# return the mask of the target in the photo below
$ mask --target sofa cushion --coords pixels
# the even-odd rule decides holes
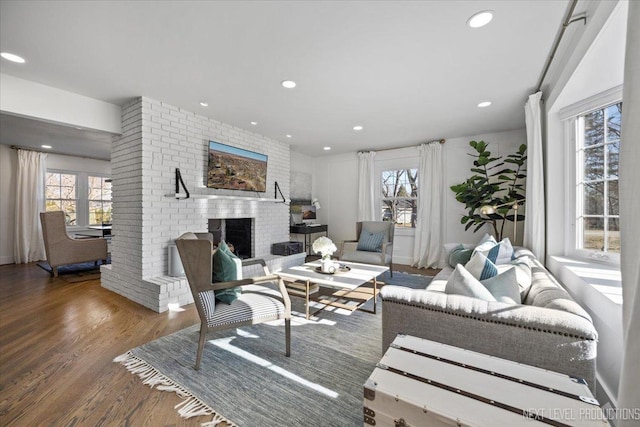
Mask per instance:
[[[372,233],[367,230],[362,229],[357,248],[358,251],[381,252],[382,244],[385,234],[385,232]]]
[[[496,300],[486,287],[481,284],[475,277],[460,264],[458,264],[446,283],[445,290],[445,294],[453,294],[467,296],[481,299],[485,301],[496,301]]]
[[[496,276],[498,272],[497,268],[493,262],[492,262],[480,252],[474,252],[469,262],[464,265],[465,269],[469,271],[473,277],[480,281]]]
[[[499,242],[495,242],[495,239],[483,241],[476,247],[474,252],[478,252],[484,255],[495,264],[502,264],[509,263],[514,257],[514,250],[509,238],[505,238]]]
[[[358,251],[352,252],[346,252],[339,258],[343,261],[354,262],[369,264],[387,264],[391,262],[391,255],[387,253],[378,252]]]
[[[452,249],[449,254],[448,261],[449,265],[454,268],[458,264],[466,264],[470,259],[473,253],[473,249],[469,249],[465,248],[461,243],[459,245]]]

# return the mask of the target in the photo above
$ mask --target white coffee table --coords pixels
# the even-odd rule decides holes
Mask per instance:
[[[387,271],[389,267],[383,266],[346,262],[339,262],[341,266],[349,267],[347,272],[342,269],[334,274],[326,274],[316,271],[320,266],[320,262],[316,261],[283,270],[276,273],[286,283],[304,283],[303,288],[297,287],[305,297],[305,310],[306,318],[309,319],[309,295],[314,285],[340,290],[335,295],[342,297],[357,296],[363,294],[356,289],[367,283],[372,282],[373,286],[373,311],[365,310],[376,314],[377,277]],[[363,302],[355,306],[343,304],[329,300],[320,300],[324,306],[312,314],[316,313],[329,306],[344,308],[353,311],[369,300],[364,298]]]

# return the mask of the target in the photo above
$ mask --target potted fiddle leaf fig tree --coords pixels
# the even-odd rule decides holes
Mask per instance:
[[[524,204],[525,198],[525,190],[524,183],[526,176],[526,144],[520,145],[516,153],[507,155],[503,160],[503,156],[493,156],[488,149],[488,144],[483,141],[472,141],[468,144],[476,151],[470,154],[474,158],[471,176],[461,183],[450,187],[455,194],[456,200],[464,204],[467,212],[461,219],[461,224],[465,225],[465,230],[472,228],[475,233],[486,224],[490,225],[498,242],[503,238],[504,226],[507,221],[519,221],[524,219],[524,215],[518,213],[518,208]]]

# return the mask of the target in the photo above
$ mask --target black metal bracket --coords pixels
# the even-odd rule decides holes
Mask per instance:
[[[180,199],[182,198],[187,199],[190,197],[190,193],[187,188],[182,178],[179,168],[175,168],[175,176],[176,182],[175,189],[176,199]],[[180,192],[180,184],[184,190],[185,194],[186,192],[186,197],[177,197]]]
[[[277,181],[275,181],[274,190],[274,199],[278,199],[278,195],[279,193],[281,198],[282,196],[282,201],[278,201],[275,203],[282,203],[286,205],[288,205],[287,201],[280,188]]]

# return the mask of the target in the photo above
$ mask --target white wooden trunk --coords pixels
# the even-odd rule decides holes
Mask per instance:
[[[444,426],[513,427],[520,426],[535,427],[549,425],[602,427],[610,425],[586,384],[581,380],[562,374],[407,335],[398,335],[364,386],[364,425],[403,427]]]

